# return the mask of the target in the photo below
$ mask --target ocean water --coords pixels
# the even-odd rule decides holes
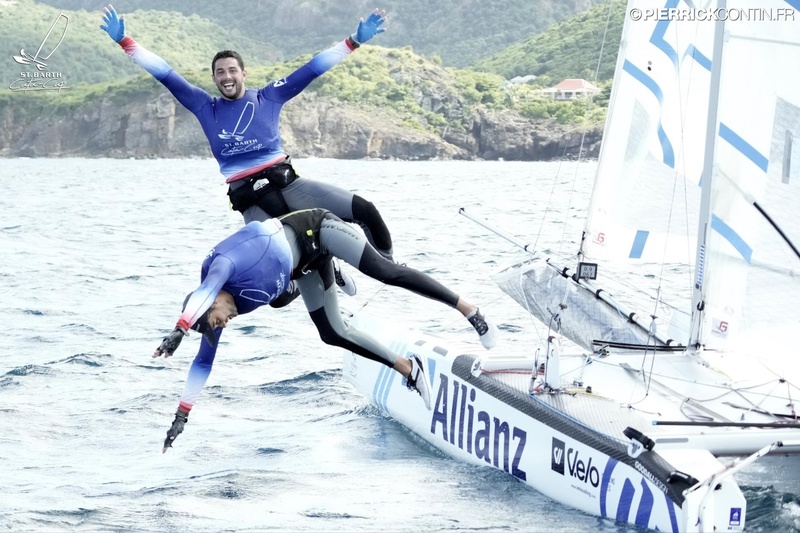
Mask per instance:
[[[176,321],[184,295],[199,283],[199,265],[210,247],[242,225],[240,215],[228,209],[225,186],[213,160],[0,159],[0,321],[6,329],[0,348],[0,531],[636,531],[632,527],[589,516],[556,503],[502,472],[460,463],[436,451],[374,407],[340,376],[341,350],[322,344],[300,301],[282,310],[262,309],[234,320],[222,339],[213,372],[173,450],[160,452],[199,339],[192,334],[171,359],[152,359],[150,355]],[[490,274],[523,254],[518,249],[457,212],[462,206],[544,252],[573,253],[591,188],[594,163],[424,162],[297,160],[299,174],[332,182],[361,194],[379,207],[394,236],[397,259],[430,274],[478,305],[501,326],[500,350],[533,350],[544,333],[528,315],[494,286]],[[750,502],[747,531],[800,531],[800,463],[797,458],[771,457],[748,467],[738,478]],[[344,308],[395,317],[438,335],[474,341],[474,333],[456,312],[399,289],[384,287],[352,270],[360,293],[339,299]]]

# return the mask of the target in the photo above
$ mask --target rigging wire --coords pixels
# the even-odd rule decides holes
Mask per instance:
[[[563,219],[561,224],[562,232],[557,253],[561,257],[563,254],[562,248],[567,242],[568,219],[575,195],[579,169],[584,156],[584,149],[587,129],[583,128],[581,139],[578,151],[578,156],[574,166],[574,173],[572,179],[566,207],[563,213]],[[597,82],[605,48],[612,12],[613,2],[609,2],[607,12],[606,21],[598,55],[593,81]],[[589,116],[591,110],[594,102],[591,94],[586,100],[586,111],[584,115],[584,119]],[[569,284],[564,284],[564,289],[561,300],[562,310],[566,304],[569,293]],[[561,169],[562,163],[559,161],[559,166],[553,181],[553,188],[551,189],[550,198],[552,198]],[[576,256],[581,258],[582,254],[582,238]],[[546,216],[544,217],[540,229],[541,234]],[[565,143],[564,152],[564,159],[566,156],[567,146]],[[569,258],[575,258],[570,254]],[[560,335],[560,327],[558,333]]]
[[[773,392],[779,387],[785,384],[787,388],[786,396],[789,400],[789,404],[792,408],[792,414],[795,413],[791,397],[791,390],[799,388],[781,377],[771,380],[747,386],[733,386],[729,383],[722,384],[704,383],[703,386],[708,389],[722,389],[722,393],[715,396],[701,399],[691,396],[685,396],[681,404],[680,411],[690,420],[700,419],[705,420],[705,415],[686,413],[685,406],[692,403],[699,404],[715,402],[727,396],[734,394],[743,399],[751,407],[745,411],[763,415],[769,415],[773,417],[787,416],[765,411],[759,407],[769,398],[774,398]],[[696,380],[680,378],[673,375],[666,375],[651,371],[650,379],[660,378],[672,381],[690,384],[697,384]],[[636,409],[635,405],[646,399],[646,395],[639,400],[629,403],[628,407]],[[760,395],[762,399],[755,404],[752,398]],[[758,392],[758,390],[771,386],[768,391]],[[594,361],[599,364],[608,364],[602,361]],[[743,395],[749,393],[750,397]]]
[[[417,249],[416,251],[412,251],[408,256],[412,256],[426,253],[431,246],[442,232],[446,228],[451,226],[453,221],[458,215],[456,212],[447,222],[439,225],[439,229],[431,236],[426,239],[426,245]],[[382,283],[374,292],[374,293],[363,301],[357,311],[362,311],[367,305],[374,301],[380,293],[386,289],[387,285]]]
[[[584,156],[584,151],[587,129],[583,127],[577,158],[566,207],[564,210],[563,219],[561,223],[562,231],[558,249],[554,255],[561,257],[565,256],[561,247],[567,243],[568,220],[572,203],[575,194],[579,168]],[[553,183],[536,239],[535,245],[543,231],[547,216],[562,169],[563,163],[566,158],[568,146],[565,142],[562,158],[559,162],[553,179]],[[613,9],[613,2],[609,2],[604,30],[599,49],[596,67],[594,72],[593,81],[597,82],[602,61]],[[593,98],[590,94],[586,101],[586,110],[584,119],[589,115],[593,105]],[[578,255],[582,255],[579,249]]]
[[[426,238],[424,246],[416,247],[418,248],[407,255],[410,257],[427,253],[437,241],[444,230],[453,226],[453,222],[459,215],[458,211],[447,220],[438,225],[438,229],[433,234]],[[389,286],[385,284],[381,284],[371,295],[364,300],[353,314],[363,311],[370,303],[374,302],[379,295]],[[543,325],[537,322],[528,308],[528,318],[536,331],[541,343],[543,336],[542,330]],[[484,310],[491,308],[494,304],[506,297],[504,294],[500,294],[491,300],[486,300],[481,302],[480,308]],[[442,324],[442,328],[447,330],[455,326],[463,321],[463,317],[459,317]],[[448,311],[444,309],[439,314],[442,318]],[[525,256],[530,255],[526,252]]]

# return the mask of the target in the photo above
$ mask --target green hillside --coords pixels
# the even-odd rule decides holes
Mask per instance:
[[[360,109],[374,109],[376,113],[390,114],[405,126],[435,133],[443,130],[464,131],[472,127],[472,118],[480,109],[502,111],[513,110],[528,118],[545,120],[553,119],[559,124],[578,129],[597,128],[604,122],[605,105],[587,105],[586,101],[553,102],[532,92],[529,86],[509,86],[504,78],[499,75],[443,66],[436,60],[417,55],[408,47],[404,49],[390,49],[374,46],[361,49],[311,84],[303,93],[308,97],[316,97],[357,104]],[[69,90],[32,92],[27,94],[11,91],[0,91],[0,109],[12,107],[17,118],[35,120],[45,116],[68,116],[97,102],[123,106],[132,101],[153,101],[164,91],[164,87],[134,65],[130,65],[134,76],[120,77],[109,81],[71,86]],[[310,54],[286,62],[248,68],[248,87],[258,87],[288,74],[311,58]],[[188,81],[216,95],[208,71],[204,69],[181,71]]]
[[[410,45],[417,54],[440,58],[445,65],[488,54],[494,48],[494,54],[471,65],[478,70],[499,74],[507,78],[531,74],[547,76],[538,83],[546,85],[568,77],[593,79],[610,6],[611,10],[599,79],[611,79],[624,15],[625,0],[608,0],[552,26],[543,33],[530,37],[546,21],[559,20],[598,0],[572,0],[562,3],[551,0],[521,0],[509,4],[491,0],[458,4],[443,1],[426,9],[423,1],[401,0],[389,16],[388,31],[375,39],[374,45],[401,48]],[[285,22],[265,29],[261,18],[231,20],[241,9],[222,9],[217,2],[197,4],[182,0],[167,3],[168,7],[177,11],[133,10],[135,6],[159,6],[153,0],[134,0],[123,5],[128,31],[140,43],[162,57],[178,71],[203,69],[218,50],[232,48],[242,52],[249,68],[323,49],[353,29],[358,5],[343,7],[324,0],[308,1],[291,8],[283,2],[263,0],[247,4],[250,11],[274,11],[275,20]],[[77,11],[64,11],[69,18],[68,33],[58,51],[48,62],[49,70],[62,72],[73,83],[94,83],[136,73],[136,68],[100,28],[102,2],[83,0],[47,0],[53,4],[75,7]],[[9,58],[24,49],[29,53],[35,52],[60,9],[34,0],[5,0],[0,5],[0,51],[6,59],[0,63],[0,79],[14,80],[19,74],[20,66]],[[535,4],[541,9],[535,17],[522,16]],[[477,17],[487,9],[493,9],[498,16]],[[318,27],[316,31],[297,32],[297,27]],[[505,20],[511,12],[516,13],[514,24]],[[282,35],[294,27],[292,38]],[[501,50],[497,46],[516,43]],[[182,15],[193,10],[201,14]],[[337,21],[322,25],[321,20]]]
[[[502,75],[507,78],[529,75],[544,76],[539,85],[555,84],[566,78],[582,78],[593,81],[597,70],[597,80],[610,80],[613,76],[624,19],[626,0],[608,0],[588,11],[580,13],[565,21],[552,26],[542,33],[475,63],[472,68]],[[600,50],[605,34],[605,42],[601,59]],[[601,61],[598,70],[598,57]]]
[[[182,0],[163,2],[155,0],[131,0],[114,5],[121,14],[137,10],[173,10],[187,15],[196,14],[214,22],[224,28],[235,28],[251,39],[270,44],[288,58],[324,48],[354,31],[360,17],[365,17],[376,7],[386,9],[388,16],[387,30],[373,44],[389,47],[412,46],[415,51],[424,55],[439,55],[446,65],[466,67],[481,58],[524,40],[553,24],[597,4],[599,0],[397,0],[383,3],[373,1],[357,0],[344,3],[336,0],[306,0],[295,2],[284,0],[212,0],[201,2]],[[87,0],[42,0],[48,4],[65,9],[99,11],[107,1]],[[213,33],[195,32],[190,36],[192,41],[215,38]],[[137,25],[132,35],[137,36],[142,29]]]

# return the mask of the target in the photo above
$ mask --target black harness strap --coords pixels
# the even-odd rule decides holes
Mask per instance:
[[[287,157],[287,160],[262,170],[244,179],[245,183],[234,190],[230,187],[228,193],[233,209],[242,212],[253,206],[258,206],[270,216],[275,217],[287,214],[290,210],[282,194],[282,189],[291,184],[298,177]]]
[[[320,226],[329,211],[322,209],[307,209],[281,216],[279,220],[292,228],[298,237],[301,248],[301,256],[298,262],[298,266],[292,273],[291,279],[297,279],[310,270],[320,269],[325,262],[330,260],[330,256],[321,252],[320,237]]]

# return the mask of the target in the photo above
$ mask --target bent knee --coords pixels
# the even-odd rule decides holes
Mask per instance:
[[[346,330],[347,326],[343,324],[339,327],[335,326],[327,317],[324,308],[311,312],[312,319],[317,329],[320,338],[325,344],[342,347],[347,347],[346,331],[340,331],[342,327]]]
[[[322,342],[329,345],[337,346],[341,346],[343,340],[341,336],[337,334],[334,330],[331,329],[319,330],[319,336]]]

